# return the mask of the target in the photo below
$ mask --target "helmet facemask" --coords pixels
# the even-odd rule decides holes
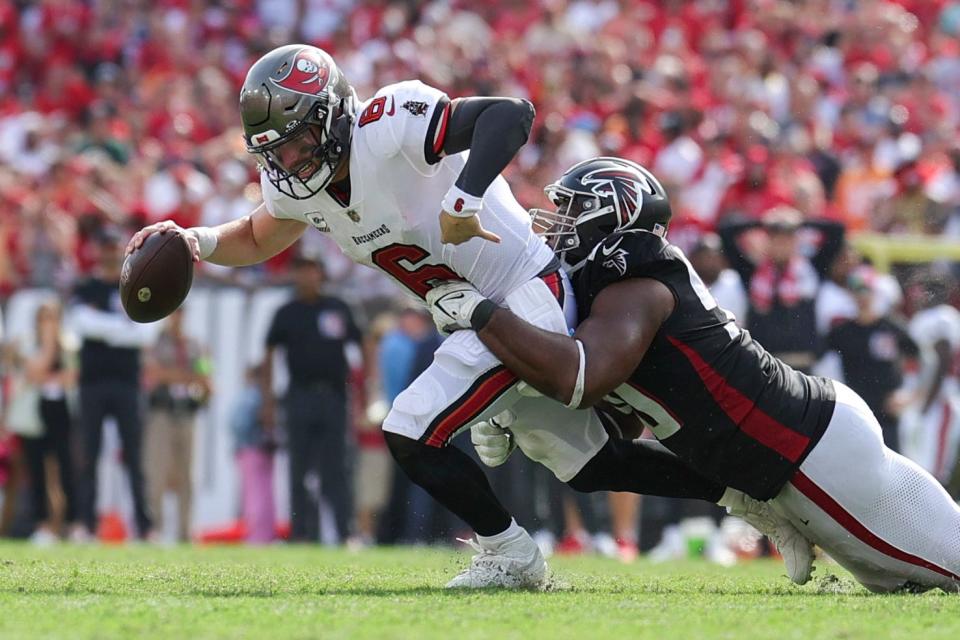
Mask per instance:
[[[546,240],[547,245],[555,252],[567,271],[571,273],[580,268],[595,245],[617,228],[617,217],[612,206],[603,207],[601,198],[593,193],[575,191],[559,183],[552,183],[544,189],[546,196],[557,209],[549,210],[536,208],[529,211],[534,231]]]
[[[295,199],[305,199],[317,194],[329,185],[340,164],[347,146],[338,134],[337,127],[333,127],[333,111],[319,100],[311,111],[312,116],[301,122],[280,138],[255,147],[248,146],[248,150],[256,156],[269,181],[283,194]],[[336,120],[344,118],[342,113]]]

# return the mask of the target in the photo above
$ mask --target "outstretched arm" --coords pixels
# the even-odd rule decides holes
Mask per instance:
[[[171,221],[164,221],[147,226],[136,233],[127,245],[126,254],[133,253],[152,233],[181,232],[187,240],[196,262],[203,260],[226,266],[246,266],[263,262],[278,254],[290,246],[305,232],[307,224],[294,220],[274,218],[262,202],[251,214],[215,227],[198,227],[184,229]]]
[[[498,243],[498,236],[482,229],[476,214],[480,210],[483,194],[527,141],[535,114],[534,106],[526,100],[495,97],[456,98],[450,105],[446,127],[443,132],[442,151],[446,154],[455,154],[470,149],[470,154],[459,176],[442,203],[441,226],[443,241],[457,244],[478,236]]]
[[[611,284],[598,295],[587,318],[583,320],[573,337],[542,330],[522,320],[507,309],[496,308],[477,336],[513,373],[545,395],[576,408],[591,407],[626,380],[640,363],[660,327],[673,311],[675,302],[672,292],[660,282],[649,278],[634,278]]]

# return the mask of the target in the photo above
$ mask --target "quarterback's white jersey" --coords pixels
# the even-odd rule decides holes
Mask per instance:
[[[301,201],[280,193],[265,177],[261,180],[266,208],[273,217],[300,220],[330,234],[344,253],[356,262],[381,269],[421,299],[436,281],[461,277],[474,285],[484,295],[501,304],[509,293],[544,270],[553,259],[553,253],[533,231],[526,211],[517,203],[502,175],[485,192],[479,217],[484,227],[502,238],[500,245],[477,237],[460,245],[441,244],[438,218],[442,199],[459,175],[467,159],[467,152],[447,157],[438,157],[449,115],[449,102],[444,93],[415,80],[386,86],[362,105],[353,129],[349,163],[350,194],[348,206],[325,191]]]

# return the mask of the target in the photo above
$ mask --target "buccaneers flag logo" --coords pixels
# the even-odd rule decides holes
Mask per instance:
[[[641,190],[652,195],[654,190],[646,178],[641,173],[627,169],[603,168],[592,171],[582,178],[582,184],[591,188],[591,192],[598,196],[603,197],[613,196],[613,201],[622,226],[626,226],[634,220],[639,213],[642,202],[640,195]]]
[[[296,55],[292,63],[280,68],[280,72],[286,74],[279,79],[273,78],[272,80],[277,86],[306,95],[318,95],[324,90],[328,83],[330,74],[330,64],[320,52],[310,49],[302,49]]]

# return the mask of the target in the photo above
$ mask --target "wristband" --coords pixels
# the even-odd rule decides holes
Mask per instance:
[[[453,184],[446,194],[441,204],[443,211],[455,217],[461,217],[466,218],[477,214],[482,206],[482,196],[474,196],[467,193]]]
[[[498,307],[498,305],[487,298],[478,303],[471,316],[470,321],[472,329],[477,332],[484,328]]]
[[[206,260],[217,248],[219,237],[216,231],[209,227],[193,227],[186,230],[193,233],[198,240],[199,250],[199,256],[201,260]]]
[[[574,388],[571,399],[566,405],[567,408],[573,409],[577,409],[582,401],[585,383],[585,353],[583,345],[581,341],[575,340],[579,353],[579,357],[578,372]]]

